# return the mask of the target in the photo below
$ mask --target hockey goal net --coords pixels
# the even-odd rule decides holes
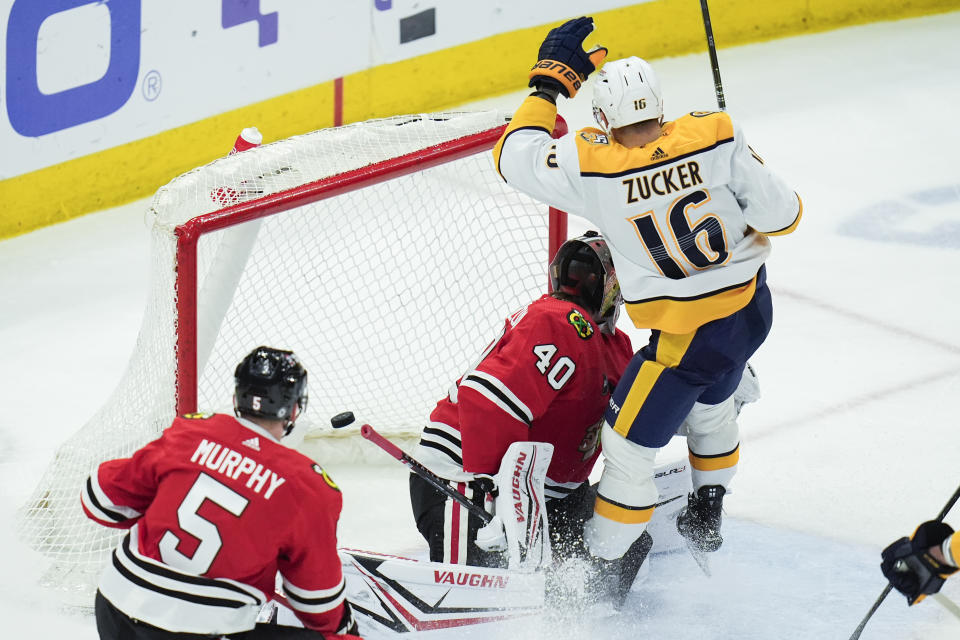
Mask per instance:
[[[329,417],[347,409],[401,443],[419,431],[435,403],[496,333],[504,316],[546,290],[548,258],[566,235],[566,217],[508,188],[496,174],[490,152],[508,120],[496,112],[415,115],[377,120],[314,132],[226,157],[177,178],[157,192],[150,207],[152,267],[148,303],[136,346],[122,381],[101,410],[59,449],[19,518],[21,537],[54,560],[44,583],[91,587],[119,534],[88,521],[80,509],[79,491],[87,475],[103,460],[124,457],[160,434],[176,415],[196,411],[232,413],[233,369],[244,355],[260,344],[295,350],[309,372],[309,406],[296,428],[293,444],[324,463],[336,456],[363,457],[359,437],[330,429]]]

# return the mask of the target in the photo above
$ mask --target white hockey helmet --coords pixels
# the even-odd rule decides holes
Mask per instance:
[[[664,114],[660,84],[651,65],[640,57],[632,56],[625,58],[606,62],[595,78],[593,89],[593,112],[597,123],[609,134],[612,129],[651,119],[659,119]]]

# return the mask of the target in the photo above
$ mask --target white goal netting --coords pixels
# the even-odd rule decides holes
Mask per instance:
[[[195,384],[199,411],[232,413],[233,369],[246,353],[260,344],[295,350],[309,373],[309,405],[295,431],[300,448],[322,462],[341,455],[357,456],[374,445],[358,441],[355,429],[346,438],[328,427],[330,416],[349,409],[389,437],[416,435],[435,403],[496,334],[505,315],[546,291],[548,209],[506,186],[495,171],[489,149],[506,117],[496,112],[406,115],[318,131],[224,158],[181,176],[156,192],[148,216],[152,224],[151,288],[140,334],[125,375],[102,409],[59,449],[29,502],[19,511],[20,536],[55,561],[45,582],[78,589],[91,588],[119,535],[84,518],[78,495],[87,475],[103,460],[127,456],[160,433],[175,417],[177,392]],[[413,154],[417,170],[398,177],[384,176],[368,187],[305,203],[299,195],[332,176],[353,175]],[[178,313],[177,297],[189,301],[175,279],[192,273],[190,261],[178,263],[178,239],[199,218],[227,227],[200,235],[196,256],[196,305]],[[471,155],[427,168],[416,165],[444,143],[491,133],[490,143]],[[183,333],[196,315],[196,380],[178,374],[178,331]]]

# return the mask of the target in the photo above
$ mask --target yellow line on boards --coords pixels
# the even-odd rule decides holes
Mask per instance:
[[[41,227],[148,196],[176,176],[225,154],[242,127],[258,126],[268,142],[334,125],[334,84],[332,80],[83,157],[0,181],[0,238],[18,235]],[[342,121],[346,123],[399,114],[437,111],[475,99],[503,94],[527,86],[527,72],[546,31],[559,22],[512,31],[429,54],[351,74],[342,79]],[[866,23],[960,10],[959,0],[709,0],[715,39],[719,48]],[[650,59],[691,53],[707,49],[698,0],[653,0],[627,7],[593,14],[598,27],[585,43],[607,45],[611,58],[637,54]]]
[[[329,82],[176,128],[145,138],[9,179],[0,182],[0,238],[15,236],[45,226],[152,195],[157,189],[181,174],[225,155],[230,150],[236,137],[244,127],[257,126],[268,142],[333,125],[333,82]]]

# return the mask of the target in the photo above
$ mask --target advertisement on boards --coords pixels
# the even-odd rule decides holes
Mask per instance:
[[[460,0],[367,0],[304,2],[292,0],[0,0],[0,36],[3,40],[0,81],[0,180],[9,178],[146,137],[248,105],[360,71],[510,31],[578,15],[587,9],[581,1],[467,3]],[[634,4],[626,0],[592,0],[590,12]]]

